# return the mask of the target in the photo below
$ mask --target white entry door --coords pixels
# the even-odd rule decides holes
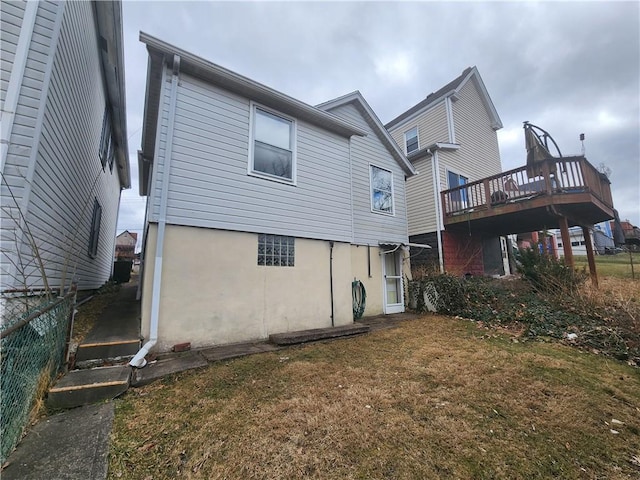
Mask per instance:
[[[404,291],[402,281],[401,252],[397,251],[391,253],[384,253],[383,269],[384,285],[384,313],[387,314],[404,312]]]
[[[504,272],[505,275],[509,275],[511,273],[510,270],[509,258],[508,249],[510,244],[510,240],[506,237],[500,237],[501,249],[503,262]]]

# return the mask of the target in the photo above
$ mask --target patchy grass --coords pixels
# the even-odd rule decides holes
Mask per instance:
[[[627,251],[613,255],[599,255],[595,257],[596,263],[596,267],[599,277],[609,276],[613,277],[631,279],[632,277],[632,266],[631,262],[633,261],[633,270],[635,274],[635,279],[640,280],[640,253],[631,253],[632,259]],[[574,256],[574,261],[576,268],[585,268],[588,273],[588,261],[586,256]]]
[[[109,479],[223,479],[316,478],[320,479],[511,478],[626,479],[640,476],[640,371],[618,362],[555,343],[523,342],[468,321],[433,315],[361,337],[304,346],[247,357],[172,376],[152,385],[130,391],[117,402],[109,462]]]

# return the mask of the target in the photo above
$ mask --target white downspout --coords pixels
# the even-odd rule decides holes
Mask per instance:
[[[434,194],[436,210],[437,235],[437,239],[439,263],[440,272],[444,273],[443,251],[442,240],[442,216],[440,196],[441,187],[440,178],[440,172],[438,156],[438,151],[434,149],[433,151],[429,150],[427,151],[432,154],[433,160],[433,176]]]
[[[170,170],[172,154],[172,144],[175,116],[180,59],[179,55],[174,55],[173,64],[173,71],[170,97],[169,118],[167,130],[167,137],[163,170],[162,185],[155,256],[151,305],[150,334],[149,339],[128,364],[132,367],[143,368],[147,363],[145,357],[150,350],[156,345],[158,337],[159,313],[163,256],[163,250],[168,199],[168,193]],[[156,135],[160,136],[161,133],[159,129]]]

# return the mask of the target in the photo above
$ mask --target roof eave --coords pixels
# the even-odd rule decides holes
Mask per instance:
[[[359,91],[356,91],[318,105],[317,108],[325,109],[329,110],[350,103],[355,103],[359,104],[376,128],[383,143],[399,165],[403,168],[407,176],[412,176],[417,174],[418,172],[400,149],[395,141],[390,135],[388,131],[384,126],[368,103]]]
[[[107,95],[113,121],[113,134],[118,148],[116,152],[116,162],[121,188],[126,189],[131,188],[131,179],[130,164],[128,156],[128,144],[126,114],[126,100],[124,62],[124,54],[122,24],[122,8],[120,0],[110,2],[92,2],[96,18],[96,24],[99,36],[106,40],[107,50],[100,49],[102,68],[106,84]]]
[[[140,41],[146,44],[149,52],[172,58],[177,54],[180,58],[180,70],[184,72],[221,86],[240,95],[304,120],[345,137],[356,135],[364,136],[367,132],[352,124],[278,91],[229,70],[140,31]]]
[[[460,144],[451,143],[443,142],[435,142],[426,147],[419,150],[413,152],[407,157],[410,162],[415,162],[423,158],[428,156],[432,156],[433,152],[438,150],[447,151],[456,151],[461,147]]]
[[[473,67],[472,71],[469,77],[474,79],[480,93],[482,101],[489,115],[491,122],[491,126],[495,131],[503,128],[502,122],[485,85],[476,67]],[[467,79],[463,82],[466,83]],[[463,86],[461,85],[458,90]]]

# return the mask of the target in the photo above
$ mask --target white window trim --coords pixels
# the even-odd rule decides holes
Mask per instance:
[[[413,127],[404,131],[404,146],[405,154],[408,155],[411,153],[415,152],[420,150],[420,139],[418,126],[417,125]],[[415,129],[416,131],[416,138],[418,143],[417,148],[418,149],[411,151],[413,152],[408,152],[407,145],[407,133]]]
[[[369,180],[370,184],[369,187],[370,207],[372,213],[386,216],[395,217],[395,197],[394,178],[393,171],[391,170],[369,162],[368,166],[369,174]],[[372,172],[372,168],[370,167],[375,167],[381,170],[388,171],[391,175],[391,185],[392,201],[391,212],[385,212],[374,209],[373,202],[373,195]]]
[[[268,180],[283,184],[297,186],[297,123],[296,119],[273,109],[252,101],[250,101],[249,138],[247,173],[250,176]],[[257,108],[291,122],[291,140],[292,162],[292,176],[291,180],[257,171],[253,170],[254,152],[254,147],[255,143],[254,136],[255,114]]]
[[[456,144],[455,129],[454,120],[453,116],[453,112],[451,96],[450,96],[445,99],[445,103],[447,118],[447,122],[449,137],[449,143]]]

